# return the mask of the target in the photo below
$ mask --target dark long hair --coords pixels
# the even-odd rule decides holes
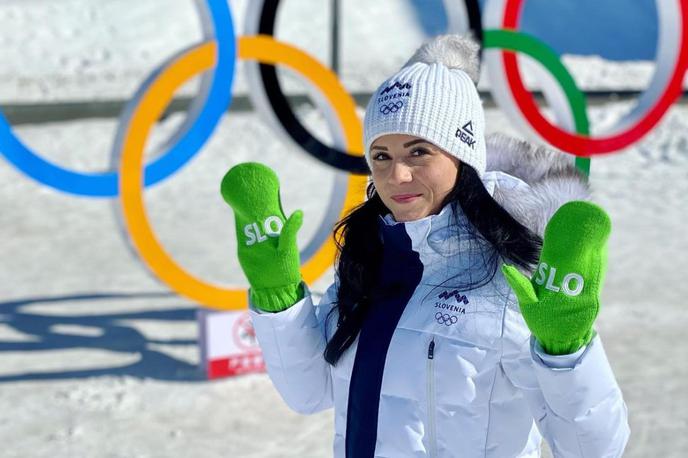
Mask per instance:
[[[357,337],[369,308],[382,254],[382,242],[370,228],[378,228],[378,217],[389,213],[371,181],[366,190],[368,199],[335,225],[334,237],[338,250],[336,262],[336,271],[339,282],[336,305],[330,313],[338,312],[337,328],[324,350],[324,358],[333,366]],[[538,262],[543,239],[515,219],[488,193],[474,168],[461,163],[457,176],[456,184],[443,201],[440,208],[450,203],[459,206],[469,224],[454,228],[467,234],[477,245],[482,256],[486,250],[492,254],[482,258],[487,274],[477,280],[471,275],[471,282],[461,285],[465,291],[483,285],[494,277],[500,258],[529,270]]]

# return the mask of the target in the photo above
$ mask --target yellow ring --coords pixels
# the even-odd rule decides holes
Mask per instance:
[[[216,46],[214,42],[208,42],[190,50],[181,56],[162,71],[143,98],[134,113],[125,135],[120,168],[120,193],[125,223],[133,242],[142,258],[155,275],[177,293],[210,308],[226,310],[236,310],[246,308],[248,304],[247,288],[225,288],[204,282],[185,271],[168,255],[155,236],[148,220],[143,199],[143,160],[145,143],[152,127],[161,116],[177,89],[191,78],[214,67],[216,59]],[[332,105],[344,129],[346,149],[362,155],[362,126],[355,112],[355,103],[332,72],[306,53],[285,43],[281,43],[266,35],[240,37],[238,41],[239,59],[250,59],[269,64],[282,64],[300,73],[313,82]],[[300,268],[306,283],[311,283],[320,277],[334,262],[336,250],[333,240],[330,236],[312,258]],[[340,218],[363,201],[367,177],[353,174],[349,176],[347,192]]]

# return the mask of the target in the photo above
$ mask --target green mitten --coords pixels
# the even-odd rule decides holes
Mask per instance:
[[[606,243],[611,230],[611,221],[605,211],[599,206],[583,201],[571,201],[559,208],[549,221],[545,230],[543,246],[538,267],[531,281],[514,267],[506,264],[501,267],[506,279],[517,296],[522,314],[530,330],[548,354],[557,355],[574,353],[594,337],[592,326],[598,314],[601,290],[606,270],[607,256]]]
[[[250,299],[261,310],[273,312],[285,310],[303,298],[305,293],[301,284],[300,259],[296,240],[297,232],[302,225],[303,214],[301,210],[296,210],[287,220],[282,208],[279,190],[279,180],[273,170],[263,164],[249,162],[235,165],[226,173],[221,184],[221,195],[234,211],[238,244],[238,256],[240,264],[250,284]]]

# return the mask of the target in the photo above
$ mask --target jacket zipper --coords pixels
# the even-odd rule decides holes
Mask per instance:
[[[428,346],[427,361],[426,382],[427,405],[429,448],[429,457],[437,457],[437,452],[435,422],[435,398],[434,355],[435,343],[434,336]]]

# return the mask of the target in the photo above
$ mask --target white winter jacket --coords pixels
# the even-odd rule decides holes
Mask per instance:
[[[334,407],[335,415],[334,456],[339,457],[538,457],[543,435],[556,457],[621,457],[630,433],[625,403],[608,361],[599,335],[573,355],[548,356],[531,335],[514,296],[499,269],[488,283],[471,290],[456,288],[463,278],[481,276],[480,250],[449,225],[453,218],[466,222],[462,212],[449,203],[440,213],[412,222],[396,223],[390,214],[379,220],[384,247],[383,271],[391,274],[381,280],[381,290],[358,338],[333,367],[323,359],[323,351],[337,324],[336,312],[329,314],[336,300],[336,281],[316,304],[309,293],[291,308],[279,313],[262,313],[251,304],[251,316],[270,377],[286,403],[297,412],[310,413]],[[500,136],[488,138],[488,171],[483,178],[486,188],[513,216],[541,234],[550,215],[567,200],[588,198],[587,188],[563,156]]]

